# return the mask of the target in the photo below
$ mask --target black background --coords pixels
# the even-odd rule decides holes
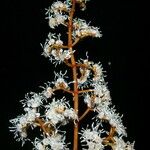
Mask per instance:
[[[149,59],[148,54],[149,30],[147,30],[148,22],[148,12],[147,5],[142,1],[131,0],[123,1],[119,0],[109,1],[91,0],[87,6],[87,10],[82,13],[78,12],[79,17],[84,17],[88,22],[91,21],[91,25],[100,26],[103,34],[102,39],[86,39],[79,44],[81,44],[82,52],[80,50],[80,57],[85,58],[85,52],[89,50],[89,59],[96,62],[100,61],[107,73],[106,81],[110,90],[112,98],[112,103],[115,105],[118,112],[123,115],[123,123],[127,128],[128,136],[130,141],[135,141],[135,146],[136,150],[142,150],[146,149],[146,136],[148,129],[148,109],[147,109],[149,98],[149,83],[148,81],[150,68],[148,64]],[[24,98],[25,93],[39,90],[39,86],[48,81],[53,80],[53,71],[55,68],[47,59],[41,56],[42,50],[40,43],[44,43],[49,31],[49,27],[44,15],[45,9],[51,4],[51,0],[27,0],[23,1],[15,0],[7,0],[0,6],[3,8],[1,22],[2,26],[1,35],[1,62],[0,66],[1,84],[1,102],[0,125],[1,131],[0,136],[1,148],[3,144],[6,149],[16,150],[17,149],[30,149],[26,147],[24,148],[20,148],[20,143],[15,142],[12,135],[8,130],[9,124],[8,120],[22,113],[21,105],[19,100]]]

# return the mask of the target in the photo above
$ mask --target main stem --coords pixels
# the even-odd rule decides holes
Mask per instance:
[[[72,37],[73,23],[73,17],[75,9],[75,6],[76,0],[72,0],[72,7],[70,11],[68,25],[68,47],[70,51],[72,54],[71,59],[72,69],[73,75],[74,87],[73,92],[74,96],[73,101],[74,99],[74,109],[78,116],[78,89],[77,74],[77,70],[75,58],[74,56],[72,47],[73,47]],[[73,146],[73,150],[78,150],[78,122],[76,122],[76,124],[74,126],[74,131]]]

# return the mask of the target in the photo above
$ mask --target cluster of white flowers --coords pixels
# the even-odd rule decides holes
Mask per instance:
[[[100,64],[95,64],[92,62],[87,61],[89,60],[83,61],[87,68],[91,69],[93,72],[94,76],[92,80],[91,81],[90,86],[93,87],[92,91],[87,92],[89,93],[84,94],[84,101],[87,105],[88,107],[93,109],[94,111],[98,113],[96,121],[97,120],[107,120],[109,124],[113,127],[115,127],[115,132],[116,132],[118,136],[127,136],[125,128],[122,123],[122,116],[121,116],[115,112],[117,111],[113,108],[115,107],[111,107],[111,98],[110,93],[105,82],[102,68]],[[121,149],[123,150],[125,150],[126,149]],[[119,150],[121,150],[120,149],[116,149]],[[124,143],[126,144],[125,141]],[[88,129],[87,131],[89,131]]]
[[[37,138],[36,137],[33,143],[34,147],[35,147],[34,150],[69,150],[66,145],[64,141],[65,139],[63,136],[57,133],[57,134],[51,136],[45,137],[41,140]]]
[[[102,150],[104,147],[103,143],[102,145],[103,139],[101,138],[101,134],[105,131],[101,130],[98,130],[98,125],[94,127],[94,124],[92,124],[92,129],[86,128],[88,129],[82,129],[81,132],[81,140],[82,138],[81,142],[84,143],[86,143],[85,147],[86,146],[88,146],[88,150]]]
[[[25,96],[25,99],[21,100],[21,102],[23,105],[23,107],[34,108],[40,107],[42,105],[43,101],[44,100],[42,95],[40,94],[38,94],[34,92],[29,92],[31,93],[27,93]]]
[[[115,136],[114,138],[115,140],[115,146],[114,144],[112,148],[116,150],[135,150],[134,147],[134,141],[133,143],[127,142],[125,143],[123,139],[121,138],[123,137],[119,137],[119,138]]]
[[[53,125],[56,125],[58,123],[66,124],[68,121],[68,119],[71,119],[75,121],[76,120],[78,120],[78,117],[73,108],[70,108],[70,106],[66,100],[67,99],[63,98],[61,99],[56,101],[54,98],[53,100],[49,105],[45,106],[46,108],[46,113],[45,113],[47,121],[51,121]]]
[[[33,123],[36,117],[39,117],[40,114],[35,111],[37,110],[33,109],[29,109],[27,110],[26,108],[26,113],[27,114],[23,115],[16,117],[18,118],[12,119],[9,121],[14,125],[11,127],[9,127],[11,132],[14,132],[14,136],[15,134],[14,138],[18,141],[22,141],[22,145],[24,145],[25,141],[30,139],[27,138],[27,131],[26,131],[28,126],[32,126],[32,128],[36,126],[37,125]]]
[[[79,88],[83,88],[82,89],[86,87],[93,86],[91,87],[95,87],[94,83],[95,84],[97,84],[99,82],[104,82],[104,78],[103,71],[102,67],[100,63],[95,63],[91,61],[88,61],[88,59],[81,59],[79,62],[79,64],[82,64],[80,68],[79,69],[81,75],[80,76],[78,79]],[[92,77],[92,81],[91,79]]]
[[[60,38],[61,35],[59,34],[57,37],[55,34],[49,33],[48,35],[48,39],[46,39],[46,41],[43,47],[44,51],[43,54],[45,57],[49,57],[51,62],[53,62],[57,64],[58,62],[59,64],[65,60],[67,60],[71,58],[72,53],[68,50],[63,50],[61,47],[63,46],[63,42]]]
[[[98,27],[89,26],[89,24],[87,24],[85,20],[81,19],[74,19],[73,26],[74,27],[73,36],[74,39],[79,38],[81,38],[89,36],[96,37],[100,37],[98,38],[102,37],[101,30],[100,32]]]
[[[55,1],[49,9],[47,9],[46,15],[48,15],[48,17],[47,17],[49,20],[49,25],[51,28],[55,28],[56,26],[61,25],[59,24],[65,25],[65,21],[68,19],[68,15],[64,14],[64,12],[68,12],[70,9],[70,2],[66,3],[68,2],[64,2],[64,3],[60,1],[57,1],[56,3]]]
[[[105,105],[105,102],[103,105],[99,105],[97,108],[97,112],[98,112],[97,118],[101,119],[108,120],[111,126],[114,127],[115,127],[115,129],[119,136],[122,135],[127,136],[125,129],[127,129],[123,126],[122,121],[122,116],[118,116],[120,115],[115,112],[116,110],[114,108],[110,108],[110,107],[109,105]]]

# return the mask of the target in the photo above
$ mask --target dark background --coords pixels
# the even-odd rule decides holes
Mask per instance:
[[[118,112],[123,115],[123,124],[127,127],[128,139],[131,142],[135,140],[135,150],[142,150],[146,149],[146,136],[148,129],[148,125],[147,120],[149,119],[148,112],[149,90],[149,60],[148,53],[149,31],[146,27],[148,26],[148,12],[147,5],[143,1],[131,0],[120,0],[109,1],[91,0],[87,6],[87,10],[82,13],[78,12],[80,18],[84,18],[94,26],[100,26],[103,34],[102,39],[96,39],[88,38],[81,42],[82,53],[80,50],[80,57],[85,58],[85,52],[89,50],[89,59],[97,62],[101,62],[107,75],[105,79],[111,92],[112,102],[115,105]],[[55,68],[47,59],[41,56],[42,50],[40,43],[44,43],[49,31],[47,20],[45,20],[45,9],[51,4],[51,0],[27,0],[23,1],[15,0],[7,0],[0,6],[3,8],[1,22],[2,26],[1,35],[1,62],[0,66],[1,84],[1,102],[0,125],[1,131],[0,136],[1,148],[3,144],[6,149],[16,150],[17,149],[32,149],[30,148],[21,148],[19,143],[15,142],[13,138],[13,134],[9,133],[8,128],[10,126],[9,119],[11,119],[22,113],[21,105],[19,100],[24,98],[25,93],[32,91],[39,91],[39,86],[44,85],[45,82],[53,80],[54,75],[53,72]]]

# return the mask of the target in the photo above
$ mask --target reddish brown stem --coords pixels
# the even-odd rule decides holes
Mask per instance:
[[[73,23],[73,17],[75,9],[75,6],[76,0],[72,0],[72,7],[69,14],[68,29],[68,47],[72,55],[71,56],[71,60],[73,76],[74,86],[74,91],[73,89],[74,95],[73,99],[74,101],[74,109],[78,116],[78,88],[77,75],[77,71],[76,62],[74,56],[72,47],[73,47],[72,37]],[[74,133],[73,146],[73,150],[78,150],[78,122],[76,122],[76,124],[74,126]]]

